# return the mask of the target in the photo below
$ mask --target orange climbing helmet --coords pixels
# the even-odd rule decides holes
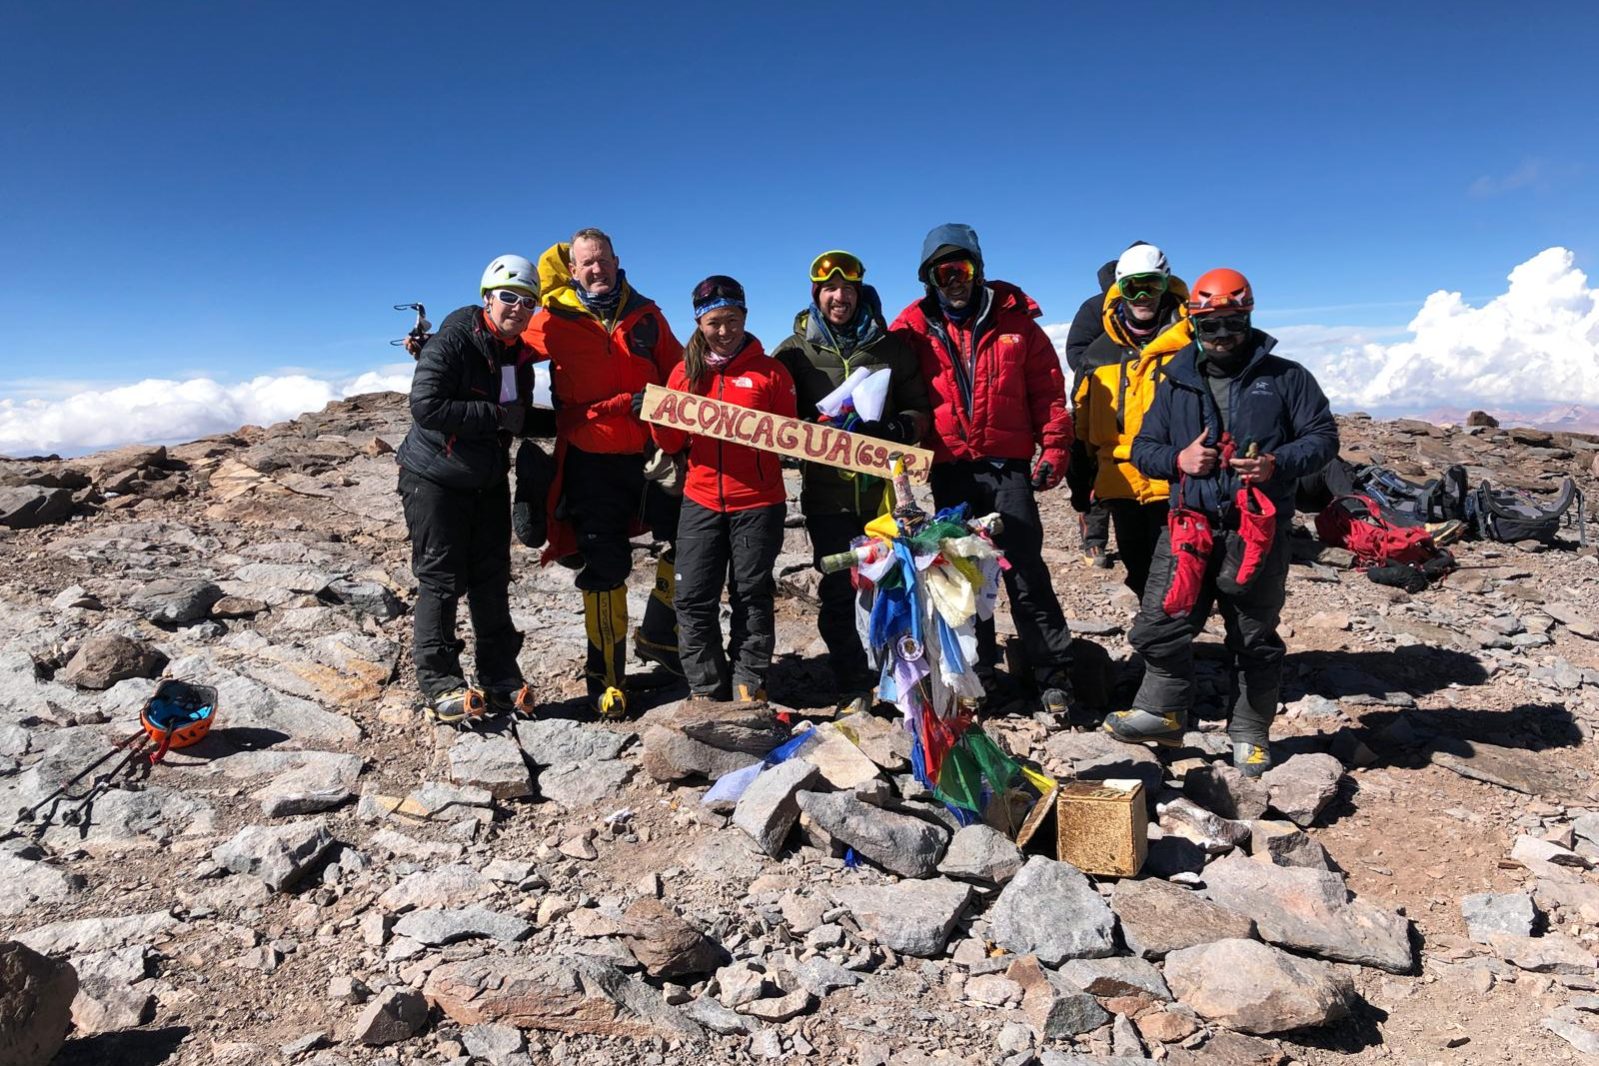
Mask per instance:
[[[1216,268],[1202,275],[1191,287],[1188,306],[1190,316],[1196,316],[1221,313],[1232,314],[1246,314],[1252,311],[1254,304],[1252,288],[1247,278],[1237,271],[1227,268]]]

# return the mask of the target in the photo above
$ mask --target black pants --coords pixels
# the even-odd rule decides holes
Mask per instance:
[[[677,523],[678,499],[643,477],[643,454],[601,454],[568,447],[565,454],[562,491],[566,517],[573,524],[583,564],[575,582],[580,589],[603,592],[624,585],[632,569],[631,532],[635,521],[648,525],[659,540],[672,541]]]
[[[775,638],[773,566],[783,543],[784,503],[731,512],[717,512],[685,498],[682,502],[676,551],[676,606],[679,654],[687,682],[695,694],[723,698],[730,694],[729,663],[732,667],[731,683],[743,685],[752,691],[764,688],[773,653]],[[724,582],[727,586],[731,617],[727,646],[724,652],[719,613]]]
[[[1168,532],[1160,534],[1141,607],[1128,640],[1144,659],[1145,673],[1133,707],[1156,714],[1192,710],[1194,682],[1192,641],[1201,631],[1213,605],[1220,610],[1233,663],[1229,695],[1229,732],[1235,739],[1264,744],[1277,707],[1285,646],[1276,629],[1285,598],[1290,549],[1289,525],[1281,524],[1268,557],[1250,587],[1236,596],[1218,591],[1215,581],[1234,532],[1216,531],[1199,599],[1188,616],[1173,619],[1164,612],[1163,603],[1172,580],[1173,563]]]
[[[994,539],[1011,565],[1002,572],[1012,615],[1036,684],[1041,688],[1065,685],[1070,657],[1070,634],[1052,586],[1051,575],[1041,556],[1044,535],[1025,460],[1011,460],[998,467],[986,461],[960,461],[935,465],[930,476],[935,505],[941,509],[967,501],[974,517],[996,512],[1003,517],[1003,531]],[[977,625],[979,652],[978,674],[987,688],[992,685],[999,656],[992,618]]]
[[[1108,502],[1095,499],[1082,515],[1082,537],[1084,550],[1097,547],[1103,551],[1108,548],[1112,518]],[[1118,548],[1122,545],[1118,531]]]
[[[1112,499],[1097,505],[1105,508],[1115,528],[1119,557],[1126,569],[1125,585],[1141,598],[1145,591],[1151,563],[1160,535],[1166,528],[1169,505],[1163,501],[1143,504],[1127,499]]]
[[[521,673],[516,659],[523,639],[512,623],[508,603],[510,571],[510,504],[508,479],[504,478],[478,491],[449,489],[401,468],[398,485],[412,548],[412,569],[420,587],[413,613],[416,672],[420,689],[430,699],[465,686],[460,657],[465,644],[456,637],[458,600],[466,594],[475,642],[478,684],[486,688],[509,688],[521,683]]]
[[[819,634],[826,646],[838,696],[852,695],[870,690],[875,681],[861,643],[855,620],[855,592],[849,570],[822,575],[818,587],[820,606],[817,622]],[[873,507],[870,514],[838,512],[807,515],[805,521],[813,551],[813,562],[818,565],[825,556],[849,550],[850,541],[863,534],[865,524],[877,515],[877,508]],[[880,500],[882,494],[876,493],[874,499]]]

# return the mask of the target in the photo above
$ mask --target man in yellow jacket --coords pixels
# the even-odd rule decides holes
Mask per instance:
[[[1142,475],[1131,462],[1131,445],[1150,406],[1166,361],[1191,342],[1192,333],[1186,308],[1187,286],[1171,274],[1165,255],[1154,245],[1140,244],[1127,249],[1116,263],[1114,283],[1106,293],[1103,304],[1104,333],[1083,354],[1084,373],[1074,396],[1074,427],[1096,467],[1093,495],[1109,509],[1120,557],[1127,571],[1126,586],[1142,598],[1157,540],[1167,521],[1169,483]]]

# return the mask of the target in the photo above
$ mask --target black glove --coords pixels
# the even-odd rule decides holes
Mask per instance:
[[[861,420],[851,432],[859,433],[895,443],[908,444],[914,443],[914,427],[910,419],[901,414],[880,420],[872,421]]]
[[[1040,459],[1033,469],[1030,481],[1031,487],[1036,491],[1042,491],[1053,487],[1060,480],[1054,476],[1054,465],[1048,460]]]
[[[499,429],[514,435],[521,435],[526,419],[526,407],[521,403],[501,404],[499,411]]]
[[[535,548],[543,544],[547,537],[547,519],[544,507],[542,502],[523,501],[513,504],[513,530],[517,540],[525,546]]]
[[[641,390],[632,395],[631,408],[632,413],[635,418],[641,418],[645,396],[645,392]]]

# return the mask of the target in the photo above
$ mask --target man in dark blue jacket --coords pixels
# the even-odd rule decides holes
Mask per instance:
[[[525,432],[532,389],[531,352],[520,338],[538,301],[538,281],[531,263],[520,256],[498,256],[482,274],[482,305],[453,312],[420,351],[409,395],[413,424],[396,455],[400,468],[398,485],[412,548],[412,566],[419,588],[413,612],[415,673],[431,719],[452,724],[511,706],[531,714],[533,700],[516,660],[522,641],[509,612],[511,509],[508,474],[510,439]],[[460,660],[464,644],[456,638],[458,600],[466,594],[475,642],[477,685],[468,685]]]
[[[1197,341],[1173,357],[1132,447],[1132,462],[1143,474],[1172,481],[1171,505],[1202,514],[1214,543],[1207,558],[1180,544],[1175,560],[1171,531],[1161,534],[1130,643],[1144,658],[1145,674],[1132,709],[1109,716],[1104,728],[1121,740],[1179,743],[1193,702],[1193,642],[1215,602],[1221,612],[1232,659],[1229,718],[1234,765],[1250,777],[1270,768],[1269,729],[1278,705],[1284,644],[1276,631],[1285,593],[1296,479],[1325,466],[1338,452],[1338,433],[1325,396],[1309,370],[1271,353],[1276,340],[1251,327],[1252,289],[1237,271],[1218,269],[1195,282],[1188,303]],[[1256,485],[1277,509],[1274,535],[1250,581],[1235,577],[1248,540],[1240,535],[1239,489]]]

